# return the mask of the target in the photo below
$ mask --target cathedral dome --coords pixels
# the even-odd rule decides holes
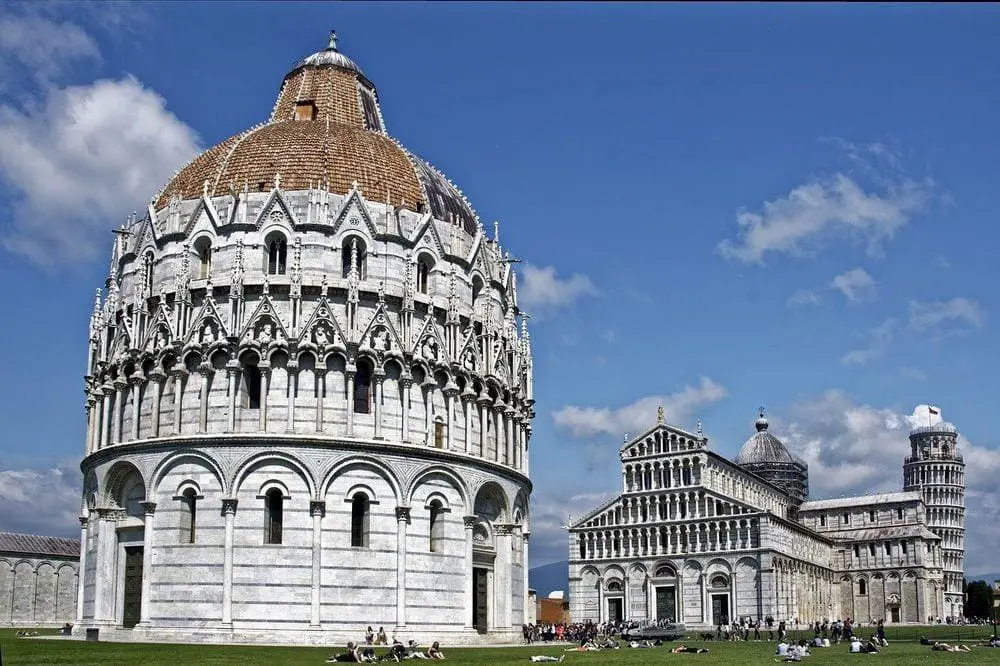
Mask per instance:
[[[175,198],[186,199],[233,194],[241,190],[267,191],[278,181],[284,190],[323,188],[343,196],[356,184],[366,198],[432,214],[438,219],[452,223],[473,234],[478,226],[478,217],[460,190],[441,173],[398,143],[386,133],[376,90],[355,62],[338,51],[334,33],[327,48],[301,59],[284,78],[269,121],[225,140],[193,159],[171,179],[155,199],[154,206],[159,211]]]
[[[796,458],[791,454],[780,440],[768,432],[768,422],[762,413],[755,423],[757,432],[744,443],[736,459],[736,463],[740,465],[777,462],[782,463],[797,463]]]

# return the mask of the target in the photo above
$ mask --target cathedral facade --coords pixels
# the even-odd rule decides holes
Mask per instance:
[[[520,318],[512,263],[499,242],[497,226],[489,237],[468,201],[450,180],[387,134],[376,88],[331,37],[328,47],[301,60],[283,79],[269,120],[210,148],[187,165],[154,197],[143,219],[132,219],[115,235],[105,293],[99,291],[90,323],[86,438],[77,633],[93,627],[117,639],[328,643],[359,639],[368,624],[421,641],[437,639],[453,644],[507,641],[521,630],[527,597],[529,443],[533,413],[532,354],[525,318]]]
[[[957,451],[957,430],[944,422],[910,432],[911,453],[904,461],[904,491],[825,500],[808,500],[808,469],[769,430],[762,411],[754,433],[733,462],[709,449],[706,437],[664,424],[662,414],[656,426],[621,447],[622,493],[570,525],[570,600],[572,621],[682,622],[692,628],[708,628],[740,619],[785,621],[789,624],[851,618],[856,622],[925,623],[961,616],[964,542],[964,463]]]

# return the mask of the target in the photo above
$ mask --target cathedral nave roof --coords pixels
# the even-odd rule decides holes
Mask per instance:
[[[813,511],[896,503],[914,502],[922,500],[922,493],[915,491],[908,491],[904,492],[892,492],[860,496],[806,501],[800,505],[799,512]]]

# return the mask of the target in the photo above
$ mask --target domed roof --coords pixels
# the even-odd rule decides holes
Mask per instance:
[[[302,59],[296,63],[292,70],[293,72],[298,69],[305,66],[334,66],[351,71],[357,72],[363,76],[361,69],[355,62],[337,50],[337,37],[335,31],[331,31],[328,45],[326,49],[314,53]]]
[[[296,190],[324,187],[337,194],[347,194],[355,182],[367,198],[430,213],[438,219],[451,222],[474,235],[479,225],[478,217],[460,190],[440,172],[393,140],[385,131],[376,90],[353,61],[337,51],[333,34],[328,47],[303,59],[285,76],[269,121],[217,144],[192,160],[163,188],[153,205],[160,210],[174,197],[186,199],[233,194],[246,188],[252,191],[268,191],[279,178],[283,190]]]
[[[801,464],[798,460],[790,453],[780,440],[768,432],[768,422],[762,410],[755,424],[757,432],[744,443],[736,459],[736,465],[750,465],[760,463],[788,463]]]

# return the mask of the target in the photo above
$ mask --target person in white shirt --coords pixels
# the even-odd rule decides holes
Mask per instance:
[[[777,656],[788,656],[789,644],[783,641],[778,643],[776,653]]]
[[[849,652],[854,653],[862,653],[862,644],[860,638],[854,635],[851,640]]]

